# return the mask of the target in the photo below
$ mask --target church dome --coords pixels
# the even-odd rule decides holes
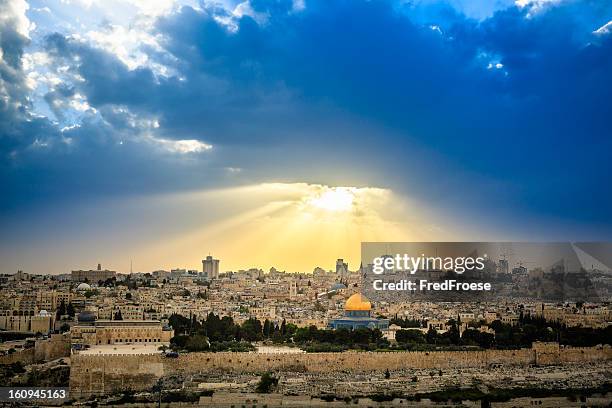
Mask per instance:
[[[351,296],[347,299],[345,306],[345,311],[371,311],[371,304],[361,293],[356,293]]]
[[[85,283],[82,283],[77,286],[76,291],[80,291],[79,292],[83,291],[87,291],[91,290],[91,286],[89,284]]]
[[[79,313],[77,317],[78,322],[81,323],[86,323],[93,322],[97,319],[94,313],[90,311],[84,311],[80,313]]]
[[[346,286],[343,284],[339,282],[337,282],[333,284],[330,289],[331,291],[335,291],[339,290],[346,289]]]

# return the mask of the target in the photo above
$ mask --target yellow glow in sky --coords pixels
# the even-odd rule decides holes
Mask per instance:
[[[338,257],[348,260],[350,269],[357,270],[360,260],[360,245],[362,241],[394,241],[427,240],[441,236],[439,229],[426,223],[424,213],[408,200],[393,193],[387,189],[368,187],[332,187],[318,184],[296,183],[268,183],[236,188],[202,192],[168,198],[176,210],[188,202],[203,212],[212,207],[223,206],[223,215],[218,216],[215,221],[203,223],[189,231],[183,231],[177,236],[166,236],[154,245],[146,245],[147,259],[159,257],[158,264],[167,265],[162,257],[170,256],[175,259],[176,265],[196,268],[201,257],[209,253],[221,259],[221,270],[235,270],[255,267],[267,270],[273,266],[280,270],[310,272],[317,266],[332,270]],[[192,223],[197,226],[197,213]]]
[[[361,241],[412,241],[457,240],[457,230],[441,213],[435,213],[431,206],[384,188],[327,185],[304,183],[264,183],[239,187],[136,197],[130,199],[99,201],[93,204],[75,204],[74,208],[61,208],[65,213],[47,217],[43,222],[33,222],[34,228],[41,224],[41,231],[28,231],[33,237],[46,231],[71,230],[60,239],[32,241],[28,247],[8,248],[21,263],[9,266],[35,272],[66,273],[73,269],[92,269],[99,261],[103,266],[122,272],[128,272],[132,260],[135,271],[144,272],[177,268],[201,270],[201,260],[209,254],[221,260],[221,271],[257,268],[267,270],[271,267],[292,272],[311,272],[316,266],[333,270],[337,258],[344,258],[352,271],[359,267]]]
[[[330,211],[347,211],[351,209],[353,204],[355,191],[355,188],[339,187],[327,188],[325,191],[318,195],[308,198],[307,203],[315,207]]]

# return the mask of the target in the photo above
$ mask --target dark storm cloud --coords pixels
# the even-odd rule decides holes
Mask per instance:
[[[249,169],[259,177],[305,177],[334,160],[348,171],[365,163],[395,189],[415,188],[423,196],[452,201],[454,196],[484,195],[482,207],[499,195],[517,210],[551,215],[564,219],[611,225],[610,189],[601,188],[612,173],[608,152],[612,150],[609,96],[612,90],[612,35],[591,33],[612,19],[612,8],[604,2],[568,2],[539,9],[510,7],[478,22],[445,5],[414,6],[387,1],[308,1],[303,11],[294,10],[292,1],[251,1],[254,17],[233,18],[234,30],[219,22],[219,17],[229,19],[228,11],[217,9],[194,10],[188,6],[157,21],[156,28],[166,52],[151,51],[149,58],[172,67],[179,74],[163,77],[144,67],[131,70],[114,55],[58,33],[47,38],[47,49],[58,63],[69,64],[80,80],[49,92],[49,102],[72,96],[61,92],[79,91],[98,112],[108,128],[98,140],[137,139],[139,130],[114,108],[123,106],[133,115],[159,118],[158,135],[170,138],[198,138],[221,149],[217,159]],[[75,130],[73,156],[79,156],[81,145],[88,146],[89,128],[100,130],[92,121]],[[137,150],[105,149],[96,143],[94,151],[102,150],[106,161],[120,165],[125,154],[142,154]],[[126,179],[149,183],[148,165],[125,167]],[[93,169],[92,181],[103,184],[105,173]],[[472,184],[481,177],[491,182],[495,189]],[[464,174],[447,174],[448,169],[460,169]],[[592,200],[592,191],[600,192],[598,200]],[[238,157],[246,162],[230,163]]]
[[[37,132],[41,124],[40,122],[30,124],[22,123],[26,115],[26,110],[29,104],[27,97],[28,93],[22,68],[22,61],[23,49],[28,43],[28,39],[18,31],[18,17],[12,13],[9,3],[0,2],[0,14],[4,17],[0,26],[0,151],[3,163],[7,160],[10,153],[24,144],[23,136],[27,137],[28,141],[32,141],[33,133]]]

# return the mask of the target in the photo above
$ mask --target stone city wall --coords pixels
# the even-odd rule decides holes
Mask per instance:
[[[47,361],[65,357],[70,357],[70,339],[68,334],[52,334],[49,339],[40,340],[36,340],[34,347],[19,350],[11,354],[0,356],[0,365],[9,364],[20,362],[25,365]]]
[[[29,348],[27,349],[23,349],[7,355],[0,356],[0,365],[6,365],[15,363],[20,362],[25,365],[31,364],[35,362],[35,352],[34,348]]]
[[[175,374],[190,374],[209,371],[220,371],[247,373],[257,373],[272,371],[324,373],[344,371],[364,373],[388,369],[392,371],[413,368],[433,368],[437,369],[452,368],[485,367],[497,365],[561,364],[567,362],[576,362],[608,360],[612,359],[612,350],[609,346],[589,348],[578,348],[560,347],[555,343],[534,343],[533,348],[516,350],[450,351],[430,352],[362,352],[283,354],[237,353],[226,352],[216,353],[190,353],[181,355],[177,358],[167,358],[160,355],[73,355],[71,359],[71,372],[70,385],[73,396],[78,398],[94,394],[104,394],[122,390],[131,389],[136,391],[150,389],[160,377]]]
[[[48,361],[64,357],[70,357],[71,348],[70,341],[70,336],[67,334],[52,334],[48,340],[37,340],[35,344],[35,361],[37,362]]]

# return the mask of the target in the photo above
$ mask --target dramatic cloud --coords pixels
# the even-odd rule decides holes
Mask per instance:
[[[187,188],[269,180],[297,180],[349,185],[380,185],[421,197],[428,202],[506,218],[509,222],[525,214],[551,217],[571,225],[612,226],[611,191],[604,186],[612,173],[609,96],[612,90],[612,37],[609,32],[612,6],[606,2],[573,1],[497,2],[423,1],[252,1],[190,4],[168,1],[157,3],[135,1],[120,3],[124,13],[110,13],[105,2],[76,2],[82,13],[78,27],[66,5],[32,3],[26,14],[25,2],[11,1],[2,4],[1,119],[2,195],[11,196],[6,208],[42,198]]]

